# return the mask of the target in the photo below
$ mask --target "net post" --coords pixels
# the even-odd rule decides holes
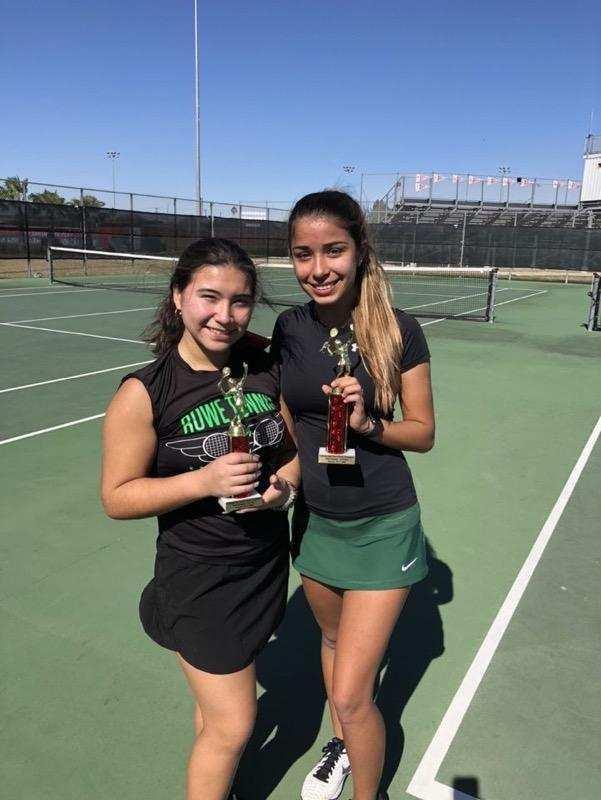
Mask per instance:
[[[491,270],[489,282],[487,303],[486,316],[486,321],[490,323],[494,323],[494,311],[498,274],[498,267]]]
[[[47,245],[46,255],[46,259],[49,265],[48,269],[49,273],[49,284],[54,284],[54,272],[52,256],[51,247],[50,245]]]

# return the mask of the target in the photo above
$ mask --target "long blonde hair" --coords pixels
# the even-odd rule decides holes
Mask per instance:
[[[325,190],[304,196],[295,205],[290,214],[288,222],[288,241],[291,249],[294,226],[297,220],[304,217],[328,217],[333,219],[350,234],[356,245],[358,256],[355,305],[351,311],[355,334],[366,370],[374,380],[376,404],[387,414],[392,411],[399,388],[399,378],[402,349],[402,337],[392,304],[392,292],[389,280],[370,243],[367,222],[359,204],[346,193],[335,190]]]

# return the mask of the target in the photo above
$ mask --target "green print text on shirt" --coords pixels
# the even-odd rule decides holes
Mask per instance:
[[[218,397],[199,405],[181,417],[180,422],[182,434],[198,433],[222,427],[231,421],[231,413],[227,407],[229,405],[233,409],[231,398],[225,397]],[[245,402],[245,411],[242,417],[246,418],[254,414],[269,411],[276,411],[277,409],[272,399],[263,393],[249,392],[244,394]]]

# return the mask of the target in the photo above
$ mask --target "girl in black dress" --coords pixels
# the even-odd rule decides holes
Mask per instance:
[[[205,239],[188,246],[174,269],[169,292],[148,335],[158,359],[125,378],[107,410],[104,429],[102,497],[107,515],[118,520],[158,516],[158,535],[155,574],[141,596],[140,615],[144,630],[159,644],[175,652],[195,699],[195,739],[188,767],[187,800],[223,800],[228,796],[238,762],[253,727],[256,705],[254,660],[281,620],[285,608],[288,571],[288,530],[286,509],[293,498],[299,479],[295,451],[287,446],[286,423],[279,406],[279,367],[263,349],[268,341],[247,333],[258,286],[254,263],[238,245],[223,239]],[[229,453],[228,429],[232,410],[219,386],[226,365],[236,380],[248,369],[244,389],[244,424],[251,442],[250,453]],[[261,492],[265,506],[254,513],[223,514],[216,498],[255,491]]]

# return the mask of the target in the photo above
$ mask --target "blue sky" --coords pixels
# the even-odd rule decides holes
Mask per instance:
[[[591,109],[595,112],[594,130],[601,134],[601,4],[596,0],[518,0],[399,2],[231,0],[210,3],[200,0],[203,184],[205,198],[220,200],[286,200],[323,186],[346,182],[341,165],[355,165],[354,189],[360,172],[444,171],[495,173],[499,164],[511,165],[513,174],[580,177],[583,142]],[[90,3],[62,0],[6,2],[0,32],[3,119],[0,123],[0,176],[17,174],[34,180],[109,188],[112,168],[104,153],[111,148],[120,152],[116,185],[124,190],[194,197],[193,59],[192,0],[157,3],[128,0]]]

